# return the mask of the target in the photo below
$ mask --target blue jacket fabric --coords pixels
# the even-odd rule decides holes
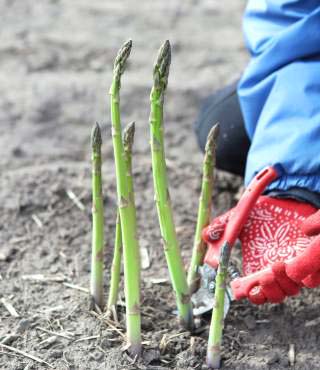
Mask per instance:
[[[251,146],[248,154],[245,180],[246,185],[257,172],[267,165],[281,164],[283,171],[281,177],[270,185],[268,189],[275,189],[286,190],[292,187],[298,187],[320,192],[320,0],[252,0],[248,3],[244,18],[244,31],[247,46],[251,54],[251,60],[238,86],[238,93],[247,131],[251,141]]]

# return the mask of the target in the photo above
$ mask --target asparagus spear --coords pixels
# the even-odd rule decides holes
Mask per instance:
[[[122,247],[121,225],[119,212],[117,213],[116,228],[115,237],[114,252],[111,270],[110,286],[107,307],[108,312],[112,312],[116,316],[116,306],[118,298],[118,294],[120,281],[121,265]]]
[[[135,204],[134,191],[132,172],[132,148],[134,140],[135,130],[135,122],[130,122],[126,127],[124,131],[123,138],[124,158],[126,163],[127,173],[127,181],[129,194],[132,199],[133,204]],[[135,215],[136,217],[136,213],[135,211]]]
[[[163,126],[163,107],[164,95],[168,80],[169,69],[171,60],[171,48],[168,40],[161,47],[154,67],[153,74],[154,83],[152,88],[150,97],[151,103],[150,125],[152,164],[155,196],[164,249],[171,279],[176,295],[177,304],[180,320],[183,325],[188,328],[193,328],[193,316],[187,282],[182,259],[175,228],[169,193],[166,166],[164,149]]]
[[[103,288],[103,258],[104,236],[104,222],[103,199],[102,192],[101,169],[101,148],[102,142],[100,126],[96,123],[93,128],[91,137],[92,157],[92,234],[92,251],[91,274],[90,292],[94,303],[102,310],[104,305]]]
[[[211,321],[209,335],[207,353],[207,364],[209,368],[218,369],[220,368],[221,358],[221,353],[222,333],[224,325],[224,302],[225,298],[226,282],[228,266],[230,256],[231,248],[230,244],[226,241],[222,246],[221,251],[216,279],[215,289],[214,304]]]
[[[127,164],[124,158],[124,151],[121,134],[120,105],[120,98],[119,94],[120,88],[120,80],[132,47],[132,41],[130,40],[123,45],[118,54],[114,62],[113,81],[110,89],[111,103],[112,136],[114,152],[117,183],[117,192],[121,225],[121,230],[123,246],[124,264],[125,290],[126,304],[126,317],[128,348],[129,352],[134,356],[140,353],[141,349],[141,327],[140,304],[140,264],[139,247],[137,237],[135,217],[135,206],[130,195],[127,176],[128,173]]]
[[[116,231],[114,253],[111,272],[111,276],[110,289],[108,301],[108,311],[115,312],[118,295],[119,285],[120,281],[121,263],[121,250],[122,246],[121,227],[119,211],[117,215]],[[135,127],[135,123],[133,121],[125,128],[123,136],[123,144],[125,157],[125,161],[127,165],[127,182],[129,190],[129,193],[134,204],[134,193],[132,173],[132,149],[134,138]]]
[[[218,123],[213,126],[208,135],[203,163],[203,172],[201,193],[199,201],[198,215],[197,222],[196,231],[194,239],[192,258],[188,273],[188,282],[190,294],[196,291],[198,283],[198,267],[202,264],[206,249],[205,244],[202,239],[202,230],[209,224],[210,220],[212,205],[212,198],[214,178],[215,154],[216,144],[216,140],[219,133],[219,125]]]

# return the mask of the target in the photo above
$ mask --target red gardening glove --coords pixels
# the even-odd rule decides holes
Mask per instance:
[[[248,219],[239,236],[242,245],[243,277],[235,279],[231,284],[235,299],[247,298],[253,303],[259,304],[267,302],[279,303],[283,301],[285,297],[298,294],[302,286],[314,287],[320,284],[320,237],[311,237],[320,231],[320,211],[316,213],[316,209],[310,205],[293,200],[272,198],[265,196],[261,196],[252,210]],[[208,249],[205,259],[206,263],[216,268],[218,263],[221,243],[219,241],[223,236],[224,229],[232,210],[214,220],[203,232],[203,238],[208,244]]]

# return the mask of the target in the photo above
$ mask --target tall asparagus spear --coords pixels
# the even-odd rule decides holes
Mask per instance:
[[[91,136],[92,158],[92,234],[92,252],[91,277],[90,292],[94,303],[102,310],[104,305],[103,288],[103,258],[104,236],[104,224],[103,201],[102,191],[101,170],[101,149],[102,141],[100,128],[97,122],[93,127]]]
[[[141,327],[140,304],[140,260],[135,218],[135,206],[130,195],[127,176],[128,170],[124,155],[124,151],[121,134],[120,105],[120,98],[119,93],[121,76],[124,71],[126,63],[131,51],[132,41],[130,40],[123,45],[115,59],[112,84],[110,89],[111,103],[112,136],[113,142],[117,183],[117,191],[122,235],[124,262],[125,292],[126,304],[127,339],[129,346],[128,350],[134,356],[140,353],[141,349]]]
[[[121,226],[119,212],[117,216],[116,231],[114,253],[111,271],[111,278],[109,295],[108,302],[108,310],[115,313],[118,294],[120,280],[121,264],[122,247]],[[132,149],[134,138],[135,127],[135,123],[133,122],[128,124],[124,131],[123,138],[123,144],[125,157],[125,161],[127,166],[127,181],[129,192],[131,199],[134,204],[134,193],[132,173]]]
[[[169,41],[166,41],[160,49],[154,68],[153,73],[154,83],[152,88],[150,97],[151,103],[150,126],[153,176],[156,202],[163,244],[172,283],[175,291],[180,321],[186,328],[193,328],[193,316],[187,282],[182,259],[175,228],[169,193],[166,166],[164,149],[163,126],[163,107],[164,95],[168,80],[169,69],[171,60],[171,49]]]
[[[206,248],[201,235],[204,228],[209,224],[210,220],[212,205],[212,199],[214,175],[216,140],[219,133],[219,125],[218,123],[213,126],[208,135],[203,163],[203,172],[201,193],[199,201],[197,224],[194,240],[192,258],[188,273],[188,282],[190,293],[191,294],[197,289],[198,275],[197,271],[203,260]]]
[[[220,369],[221,357],[221,353],[222,333],[224,325],[224,305],[226,286],[226,280],[227,276],[229,259],[230,257],[231,247],[227,241],[222,245],[221,251],[216,279],[214,302],[214,306],[212,312],[212,317],[211,321],[208,341],[207,356],[207,364],[209,368],[216,369]]]

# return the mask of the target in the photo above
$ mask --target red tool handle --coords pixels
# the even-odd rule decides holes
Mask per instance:
[[[285,262],[286,269],[286,273],[293,281],[300,282],[308,276],[318,270],[314,265],[310,265],[306,268],[300,268],[300,274],[297,274],[296,266],[305,266],[306,261],[316,260],[320,260],[320,253],[317,242],[306,248],[302,253],[288,261]],[[237,278],[231,281],[232,294],[236,300],[242,299],[248,297],[250,290],[256,286],[260,285],[260,279],[265,276],[269,274],[273,274],[271,267],[267,267],[255,273],[251,274],[247,276]]]
[[[248,218],[250,212],[259,197],[265,189],[267,185],[278,177],[278,173],[275,168],[270,166],[265,168],[257,174],[246,189],[238,203],[234,209],[226,225],[222,238],[218,241],[214,243],[214,248],[209,246],[208,250],[205,257],[204,262],[215,268],[218,263],[215,251],[221,247],[223,243],[227,241],[231,247],[233,246]]]
[[[251,210],[254,206],[258,198],[262,193],[265,190],[266,186],[278,177],[277,171],[272,167],[267,167],[258,173],[254,178],[246,189],[234,210],[230,218],[227,223],[224,233],[223,237],[223,241],[227,241],[230,245],[234,244],[248,218],[249,214]]]

